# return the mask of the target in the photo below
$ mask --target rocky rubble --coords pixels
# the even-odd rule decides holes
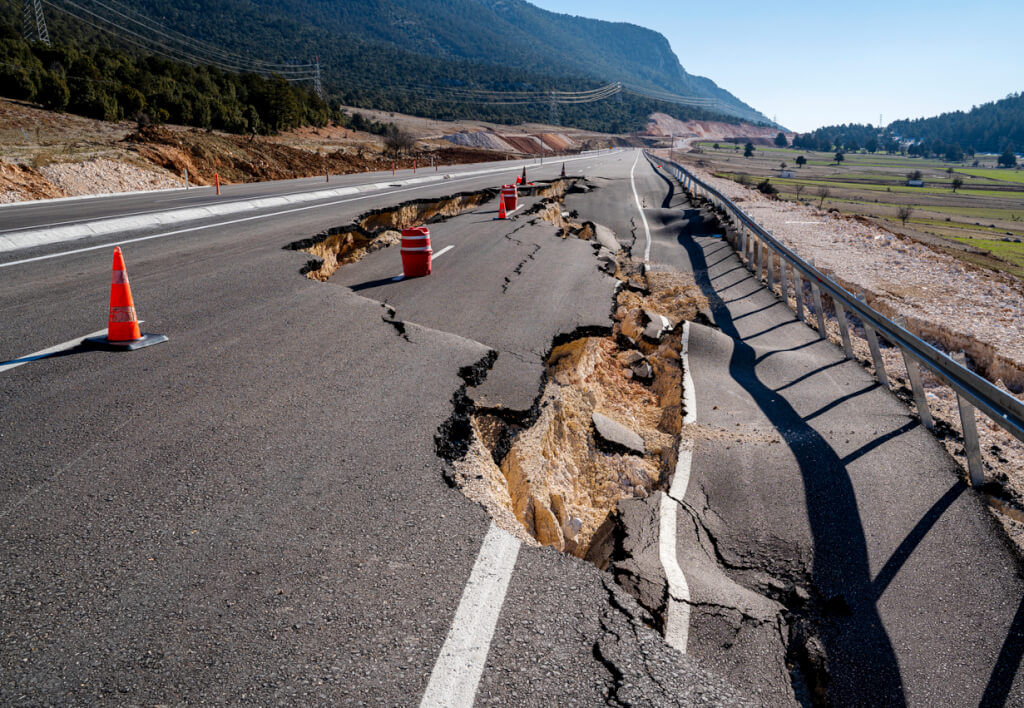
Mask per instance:
[[[184,186],[183,181],[174,177],[163,170],[148,169],[122,162],[105,159],[95,159],[77,163],[55,163],[40,168],[39,172],[51,183],[55,185],[68,196],[88,195],[173,188]]]

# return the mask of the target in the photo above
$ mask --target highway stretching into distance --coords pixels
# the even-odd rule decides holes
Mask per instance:
[[[478,406],[527,412],[545,379],[545,358],[558,336],[611,329],[614,298],[622,283],[602,270],[593,242],[559,237],[554,226],[522,211],[495,221],[496,201],[430,225],[435,260],[431,277],[402,280],[398,247],[381,248],[318,283],[301,274],[311,256],[287,247],[378,208],[509,184],[526,166],[532,180],[555,180],[564,163],[524,161],[277,182],[82,199],[0,207],[0,635],[0,704],[583,705],[782,705],[828,700],[834,705],[1019,705],[1024,703],[1024,575],[1021,563],[979,496],[961,481],[956,465],[907,407],[798,320],[742,266],[712,214],[687,200],[675,181],[638,151],[616,150],[565,159],[565,170],[594,188],[567,196],[564,208],[611,229],[625,249],[650,268],[691,274],[711,305],[703,322],[685,324],[688,418],[693,446],[663,491],[623,503],[622,515],[631,526],[614,559],[650,592],[635,596],[591,563],[515,540],[453,486],[435,439],[463,392]],[[167,334],[169,342],[126,354],[83,348],[77,342],[105,328],[113,245],[121,245],[143,331]],[[44,235],[85,222],[97,233],[57,242]],[[102,225],[116,219],[139,220],[113,232]],[[289,197],[248,207],[245,201]]]

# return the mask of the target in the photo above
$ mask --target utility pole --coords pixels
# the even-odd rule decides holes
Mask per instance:
[[[314,59],[315,68],[314,89],[317,95],[322,99],[324,98],[323,90],[321,80],[321,70],[318,55]]]
[[[37,41],[49,45],[50,41],[43,13],[41,0],[23,0],[23,10],[22,14],[23,26],[23,34],[24,38],[30,41]]]
[[[550,107],[550,125],[558,125],[558,115],[557,102],[556,104],[554,89],[550,93],[550,97],[549,101]]]

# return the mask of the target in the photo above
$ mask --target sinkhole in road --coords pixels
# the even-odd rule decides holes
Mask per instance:
[[[676,462],[682,423],[681,322],[697,317],[706,302],[691,278],[677,272],[627,276],[629,266],[618,269],[632,285],[620,290],[615,299],[612,331],[582,331],[556,338],[546,359],[546,373],[534,406],[527,414],[475,407],[464,391],[457,397],[454,415],[439,428],[438,452],[452,463],[452,480],[468,497],[482,504],[499,525],[529,543],[548,546],[605,567],[614,549],[615,517],[618,504],[624,498],[643,497],[667,486]],[[654,325],[650,325],[654,314],[666,316]]]
[[[402,229],[432,224],[474,210],[497,196],[500,190],[488,188],[481,190],[458,193],[439,198],[419,199],[407,201],[392,207],[370,210],[360,215],[350,224],[331,228],[310,238],[296,241],[284,246],[285,250],[301,251],[314,256],[302,269],[302,273],[308,277],[322,282],[328,280],[340,266],[357,262],[370,253],[400,242]],[[551,197],[560,198],[570,186],[572,179],[558,179],[550,182],[539,183],[533,188],[534,195],[542,198],[538,205],[544,204]]]

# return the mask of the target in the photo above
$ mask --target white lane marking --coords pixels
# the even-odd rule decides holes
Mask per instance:
[[[36,352],[19,358],[0,363],[0,373],[4,372],[30,362],[49,357],[57,353],[75,348],[83,343],[85,339],[105,335],[108,329],[103,329]]]
[[[437,259],[449,251],[454,248],[454,245],[448,245],[442,249],[432,256],[432,261]],[[404,273],[392,278],[392,282],[397,282],[403,280],[405,276],[404,277]]]
[[[683,402],[686,412],[683,419],[683,425],[692,424],[696,422],[696,405],[694,384],[691,373],[688,360],[688,347],[690,331],[690,321],[684,323],[681,340],[681,361],[683,368]]]
[[[499,528],[492,522],[486,535],[464,591],[451,628],[436,662],[420,704],[421,708],[472,706],[500,612],[515,565],[521,542],[507,532]]]
[[[677,505],[682,503],[690,480],[692,463],[692,451],[683,447],[681,442],[677,462],[668,495],[662,497],[660,508],[659,547],[659,556],[665,572],[668,585],[668,599],[664,635],[667,643],[682,653],[687,651],[690,610],[690,596],[688,584],[678,561],[676,544],[677,536]],[[681,356],[684,373],[683,382],[683,397],[686,413],[683,420],[683,424],[693,424],[696,419],[695,398],[693,392],[693,382],[689,372],[688,351],[689,321],[683,326]]]
[[[649,262],[651,243],[651,237],[649,227],[636,187],[634,174],[641,152],[637,150],[637,155],[632,166],[630,174],[632,189],[637,207],[644,227],[646,238],[646,245],[644,253],[644,263],[646,266]]]
[[[320,204],[316,204],[288,209],[275,212],[208,224],[123,240],[15,261],[0,264],[0,268],[22,265],[33,262],[63,257],[105,248],[156,239],[257,220],[310,210],[335,206],[361,200],[385,196],[437,186],[436,184],[421,184],[416,186],[385,192],[381,192],[353,197]],[[450,180],[448,184],[477,179],[480,175],[473,175]],[[600,155],[593,155],[588,157],[573,158],[569,160],[597,159]]]

